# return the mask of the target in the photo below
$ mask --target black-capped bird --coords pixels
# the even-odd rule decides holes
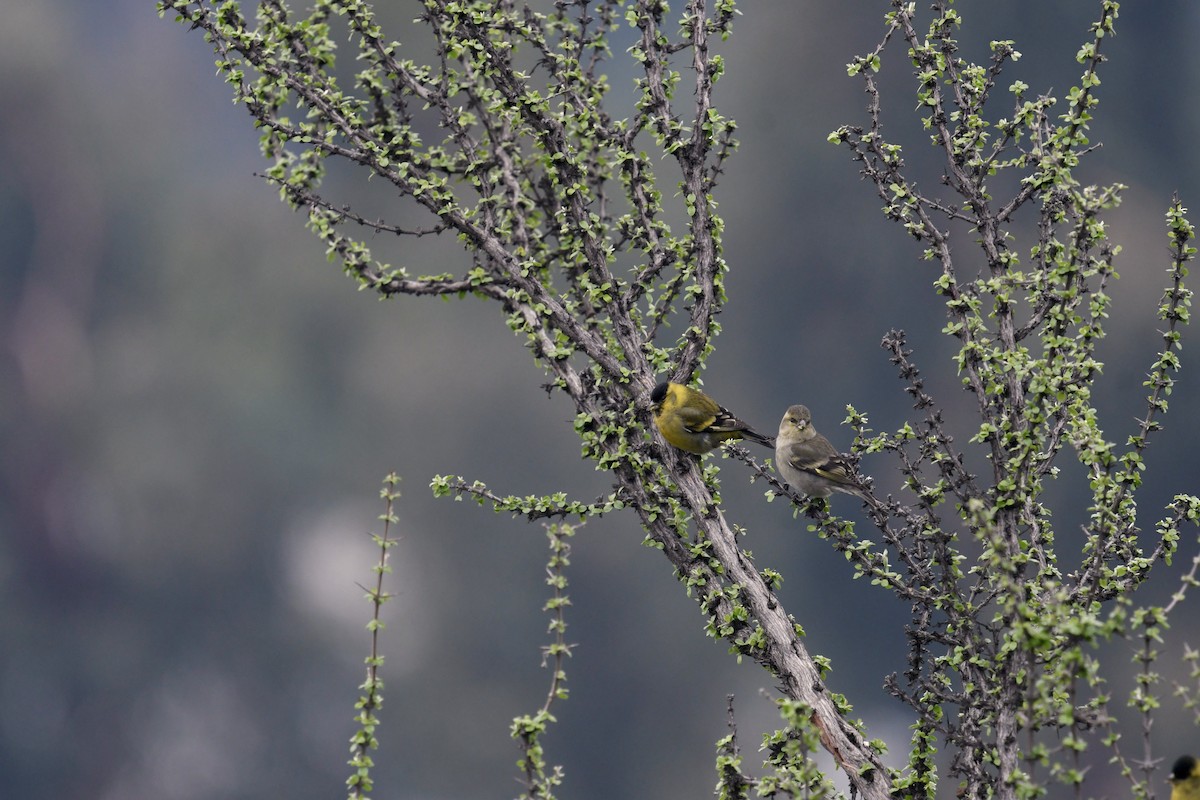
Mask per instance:
[[[768,447],[774,447],[774,440],[755,431],[704,393],[674,382],[662,382],[655,387],[650,396],[656,425],[663,437],[674,447],[699,455],[709,452],[725,441],[745,438]]]
[[[781,421],[775,447],[775,466],[786,482],[794,488],[807,495],[825,498],[835,491],[856,495],[873,506],[878,504],[863,487],[849,465],[827,439],[813,428],[810,410],[805,405],[794,405],[788,408]]]
[[[1200,764],[1195,757],[1188,755],[1183,755],[1174,763],[1169,780],[1171,787],[1171,800],[1200,800]]]

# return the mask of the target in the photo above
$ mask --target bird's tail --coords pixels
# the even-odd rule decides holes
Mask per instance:
[[[875,510],[878,511],[883,509],[883,505],[860,480],[856,480],[854,484],[848,487],[845,491],[858,497],[864,501]]]
[[[747,427],[742,431],[744,438],[748,439],[766,447],[771,449],[775,449],[775,441],[774,437],[765,436]]]

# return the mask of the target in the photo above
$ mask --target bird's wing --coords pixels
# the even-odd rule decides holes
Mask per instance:
[[[746,423],[737,418],[726,409],[720,406],[708,429],[721,432],[734,431],[745,431],[750,428]]]
[[[823,436],[804,442],[789,444],[780,455],[794,469],[816,475],[841,484],[854,485],[858,483],[848,464]]]
[[[709,409],[706,404],[703,408],[698,405],[680,406],[678,413],[688,430],[695,432],[707,432],[718,433],[747,430],[748,426],[725,409],[719,406]]]
[[[711,412],[704,408],[689,406],[681,406],[677,412],[685,427],[692,432],[701,432],[711,430],[720,417],[719,411]]]

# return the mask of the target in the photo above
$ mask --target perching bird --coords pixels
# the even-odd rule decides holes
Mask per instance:
[[[705,454],[728,440],[746,438],[768,447],[774,447],[773,439],[756,432],[704,393],[673,382],[662,382],[655,387],[650,396],[656,425],[663,437],[674,447],[696,454]]]
[[[1200,764],[1195,757],[1187,754],[1178,758],[1173,767],[1169,781],[1171,785],[1171,800],[1200,800]]]
[[[804,405],[793,405],[787,411],[781,421],[775,447],[775,466],[786,482],[799,491],[809,496],[827,497],[834,491],[854,494],[874,506],[878,504],[863,487],[848,464],[826,438],[816,431],[812,424],[810,410]]]

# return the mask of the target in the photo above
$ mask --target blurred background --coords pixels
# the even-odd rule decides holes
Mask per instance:
[[[325,260],[322,246],[254,173],[264,167],[247,113],[233,104],[201,36],[156,15],[151,0],[19,0],[0,8],[0,701],[0,796],[34,798],[329,798],[342,794],[370,610],[358,585],[371,580],[380,480],[393,470],[404,478],[387,635],[376,797],[471,800],[519,794],[510,719],[540,706],[550,677],[538,664],[546,637],[543,529],[473,505],[431,498],[430,477],[448,473],[484,481],[499,493],[599,495],[610,482],[580,458],[569,405],[537,388],[544,378],[495,307],[478,301],[376,300]],[[877,43],[888,3],[762,0],[742,6],[716,96],[719,111],[738,120],[741,145],[719,188],[731,296],[705,387],[756,428],[772,432],[787,405],[804,401],[833,443],[847,448],[846,403],[868,413],[877,429],[894,429],[914,413],[878,342],[891,327],[908,330],[917,361],[964,444],[971,430],[970,399],[959,388],[930,267],[900,228],[887,223],[846,151],[825,142],[834,127],[865,122],[861,80],[846,78],[845,64]],[[742,746],[753,771],[761,734],[776,727],[769,676],[704,637],[702,617],[628,512],[589,523],[573,541],[568,640],[577,644],[546,757],[566,768],[565,798],[710,796],[714,741],[725,734],[726,695],[735,693]],[[1173,192],[1196,204],[1200,5],[1179,0],[1124,5],[1108,54],[1085,181],[1128,184],[1124,205],[1109,216],[1112,238],[1123,245],[1097,400],[1108,437],[1122,444],[1142,410],[1142,382],[1159,342],[1155,312],[1169,263],[1163,215]],[[816,652],[832,658],[831,689],[848,694],[872,736],[892,742],[901,761],[911,718],[879,688],[886,673],[903,669],[905,608],[862,581],[781,502],[768,504],[739,463],[722,460],[726,510],[760,563],[784,573],[782,594]],[[965,5],[964,56],[985,60],[988,39],[1013,39],[1024,56],[1003,78],[1063,96],[1082,72],[1074,57],[1100,4],[1025,1]],[[1174,492],[1197,492],[1195,331],[1188,333],[1166,433],[1151,444],[1140,524],[1149,530]],[[902,51],[885,60],[886,112],[925,188],[937,185]],[[399,261],[416,273],[458,271],[466,261],[453,239],[408,241]],[[1086,519],[1085,485],[1066,459],[1048,500],[1065,535]],[[1167,705],[1152,731],[1157,755],[1172,759],[1195,735],[1190,712]],[[1158,665],[1166,680],[1182,679],[1182,642],[1200,640],[1192,614],[1179,616]],[[1165,601],[1197,546],[1189,532],[1180,558],[1141,599]],[[1114,710],[1133,687],[1127,646],[1112,647]],[[617,46],[611,111],[625,116],[631,76]],[[1127,795],[1093,750],[1091,794]],[[863,461],[885,491],[898,483],[886,461]],[[389,20],[407,26],[419,3],[389,6]],[[865,523],[855,501],[842,497],[838,510]],[[965,268],[977,258],[962,241],[957,252]],[[663,162],[664,193],[676,181]]]

